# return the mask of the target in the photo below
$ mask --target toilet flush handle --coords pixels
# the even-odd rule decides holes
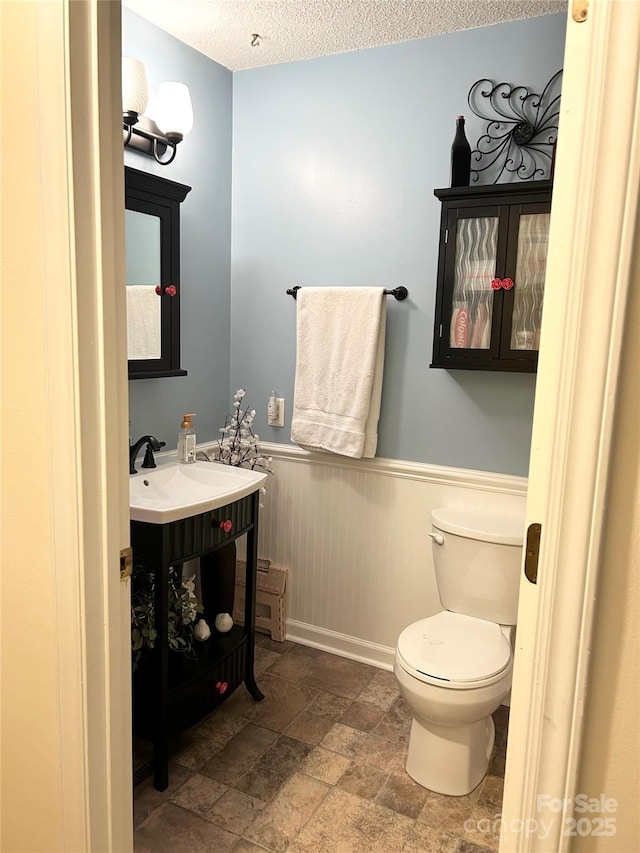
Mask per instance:
[[[428,535],[429,536],[433,539],[436,544],[441,546],[444,545],[444,537],[439,533],[435,533],[429,532]]]

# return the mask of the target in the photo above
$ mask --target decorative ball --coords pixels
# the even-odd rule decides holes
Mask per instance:
[[[233,619],[229,613],[221,613],[216,616],[215,623],[215,627],[218,632],[223,633],[230,631],[233,625]]]
[[[198,640],[202,641],[206,640],[211,636],[211,632],[210,628],[205,620],[200,618],[194,627],[193,631],[194,637]]]

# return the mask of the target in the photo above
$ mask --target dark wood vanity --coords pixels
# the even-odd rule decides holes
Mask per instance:
[[[259,490],[225,506],[183,519],[162,524],[131,521],[131,539],[135,565],[141,564],[155,573],[155,607],[158,636],[154,649],[135,671],[133,681],[133,722],[135,734],[153,742],[153,782],[156,789],[163,790],[168,786],[168,764],[171,739],[206,716],[232,694],[243,682],[255,700],[263,699],[254,677],[255,606]],[[207,610],[206,615],[212,631],[210,639],[195,643],[193,656],[170,651],[168,640],[168,593],[170,568],[191,559],[209,554],[246,534],[246,592],[244,626],[234,625],[229,633],[217,633]],[[211,571],[213,561],[201,560],[201,572]]]

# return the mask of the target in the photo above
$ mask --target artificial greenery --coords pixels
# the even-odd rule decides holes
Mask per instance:
[[[181,565],[169,569],[168,640],[170,650],[194,657],[193,642],[193,625],[196,620],[196,616],[202,613],[202,607],[195,595],[195,586],[193,578],[183,581]],[[135,670],[145,653],[154,648],[158,635],[155,625],[155,573],[143,565],[135,565],[132,586],[131,631],[132,665]]]

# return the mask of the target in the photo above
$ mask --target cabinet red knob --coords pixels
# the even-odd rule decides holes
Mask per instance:
[[[222,529],[225,533],[229,533],[232,529],[233,525],[231,520],[224,520],[226,521],[221,521],[219,524],[220,529]]]
[[[228,683],[226,682],[218,682],[216,683],[216,687],[222,695],[225,693],[228,687]]]
[[[514,281],[510,278],[501,279],[497,278],[494,278],[491,283],[492,289],[497,290],[503,289],[506,290],[511,290],[514,286]]]
[[[161,285],[156,285],[155,291],[157,295],[162,295],[163,293],[172,297],[176,295],[178,289],[173,285],[169,285],[163,289]]]

